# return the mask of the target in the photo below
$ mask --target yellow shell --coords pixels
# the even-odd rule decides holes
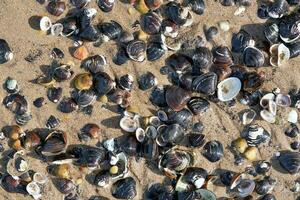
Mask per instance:
[[[138,39],[144,41],[146,41],[149,37],[149,35],[141,30],[138,32]]]
[[[98,98],[99,103],[100,102],[106,104],[108,101],[108,97],[105,95],[101,96]]]
[[[149,9],[146,4],[145,1],[146,0],[138,0],[137,4],[135,6],[136,10],[137,10],[142,14],[144,14],[148,12],[149,10]]]
[[[78,59],[79,60],[83,60],[87,58],[89,54],[87,48],[85,46],[81,46],[79,47],[75,50],[73,54],[74,58]]]
[[[21,127],[17,125],[13,125],[13,127],[12,125],[9,133],[9,138],[13,140],[15,140],[19,139],[20,134],[24,132],[23,131]]]
[[[93,78],[91,74],[87,73],[81,73],[83,74],[78,74],[74,79],[74,84],[76,89],[81,90],[86,90],[90,89],[93,84]]]
[[[252,161],[256,160],[258,152],[258,151],[257,147],[249,147],[245,150],[244,155],[244,156],[247,160]]]
[[[75,181],[76,185],[79,185],[83,183],[83,182],[82,178],[79,178]]]
[[[234,146],[238,152],[243,153],[244,153],[247,148],[248,147],[247,142],[244,138],[239,138],[237,139],[233,142],[233,144]]]
[[[118,173],[118,166],[114,165],[116,166],[112,166],[109,171],[111,175],[112,174],[113,175]]]
[[[12,146],[12,148],[18,151],[18,150],[22,149],[21,142],[18,138],[17,140],[13,141]]]
[[[131,113],[139,113],[139,110],[137,106],[133,106],[131,105],[127,107],[126,110],[127,111]]]
[[[55,174],[56,176],[61,178],[70,179],[71,175],[70,177],[70,165],[68,164],[60,164],[62,165],[58,165],[55,170]]]

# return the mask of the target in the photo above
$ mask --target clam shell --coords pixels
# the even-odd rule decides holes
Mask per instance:
[[[211,162],[216,162],[220,160],[223,156],[224,154],[223,145],[218,141],[215,140],[207,142],[203,148],[202,155],[206,158]]]
[[[251,109],[251,110],[245,112],[242,117],[242,121],[243,125],[247,125],[251,123],[255,118],[256,117],[256,113],[255,111]]]
[[[187,104],[188,108],[192,111],[193,114],[197,115],[203,113],[204,113],[209,109],[210,105],[210,104],[207,100],[200,97],[194,97],[190,99]]]
[[[89,53],[86,47],[85,46],[81,46],[79,47],[74,51],[73,56],[75,58],[79,60],[83,60],[87,58],[89,54]]]
[[[167,37],[176,38],[178,35],[179,26],[177,24],[170,20],[163,20],[162,22],[161,29],[163,34]]]
[[[56,187],[60,192],[64,194],[68,194],[74,192],[76,188],[75,183],[74,185],[73,181],[66,179],[58,178],[54,180]]]
[[[215,91],[217,87],[217,76],[216,74],[212,72],[207,72],[209,73],[203,74],[195,78],[192,83],[194,91],[208,95],[212,95]]]
[[[56,36],[60,36],[62,34],[63,30],[63,24],[59,23],[55,23],[57,24],[53,24],[51,27],[51,31],[50,29],[51,35]]]
[[[267,142],[271,137],[270,133],[269,133],[263,128],[257,125],[248,125],[250,126],[246,127],[242,133],[243,138],[245,138],[249,146],[258,146],[259,144]]]
[[[271,163],[267,161],[263,160],[261,162],[260,160],[256,166],[256,172],[259,174],[266,174],[271,168]]]
[[[51,19],[50,18],[45,16],[46,17],[42,17],[40,21],[40,25],[39,23],[40,30],[45,31],[51,30],[50,29],[52,25]]]
[[[168,105],[166,99],[166,94],[165,96],[167,89],[165,87],[161,86],[157,86],[155,87],[154,87],[150,95],[150,98],[149,99],[153,105],[160,107],[166,107]]]
[[[140,20],[141,28],[144,32],[150,35],[154,35],[159,33],[161,28],[161,20],[159,16],[155,13],[153,12],[149,12],[147,13],[142,15]]]
[[[194,65],[193,66],[194,70],[196,69],[200,71],[203,69],[205,69],[209,68],[212,63],[213,56],[211,52],[208,48],[204,47],[198,47],[192,57]]]
[[[235,98],[238,94],[241,89],[241,82],[238,78],[232,77],[230,77],[220,82],[217,87],[218,89],[218,99],[221,101],[229,101]]]
[[[286,47],[289,49],[290,53],[290,58],[292,58],[296,57],[300,55],[300,42],[293,42],[295,43],[290,43],[286,44]]]
[[[158,145],[163,146],[170,145],[174,145],[178,144],[183,140],[184,136],[184,131],[182,127],[178,124],[172,124],[164,127],[159,130],[158,129],[159,136],[158,134],[157,141]]]
[[[100,72],[96,74],[95,74],[93,82],[95,90],[96,90],[97,94],[101,96],[101,95],[105,95],[111,91],[115,86],[116,84],[108,74],[104,72]]]
[[[52,129],[60,125],[60,119],[52,115],[48,118],[48,119],[46,123],[46,128],[51,129]]]
[[[63,112],[64,113],[70,113],[78,109],[78,106],[76,102],[73,98],[63,98],[60,102],[58,106],[59,111]]]
[[[291,99],[289,95],[280,94],[279,93],[276,97],[275,101],[278,106],[285,107],[290,107],[291,105]]]
[[[77,8],[83,8],[87,6],[91,0],[72,0],[70,1],[72,5],[73,5]]]
[[[71,78],[74,72],[72,71],[70,66],[68,65],[62,65],[58,67],[54,69],[54,70],[53,74],[56,81],[61,82],[61,81],[65,81]]]
[[[25,152],[23,151],[19,151],[15,153],[13,158],[9,160],[6,167],[8,174],[10,174],[12,176],[20,176],[25,173],[29,170],[29,164],[25,156]]]
[[[289,60],[290,56],[290,52],[288,48],[283,44],[275,44],[270,47],[270,51],[271,55],[270,62],[271,65],[277,67],[282,65]]]
[[[142,142],[145,140],[146,135],[145,130],[141,128],[137,128],[135,132],[136,137],[137,141]]]
[[[189,0],[188,3],[188,5],[194,13],[198,15],[202,15],[204,13],[205,9],[205,2],[202,0]]]
[[[19,115],[22,115],[29,111],[28,103],[24,96],[21,95],[17,93],[18,94],[11,94],[5,97],[3,101],[3,103],[7,109],[8,109]]]
[[[12,176],[10,175],[6,175],[2,178],[1,182],[3,189],[8,192],[16,192],[26,194],[26,186],[23,184],[22,184],[20,179]]]
[[[94,92],[90,90],[84,90],[77,92],[75,95],[75,100],[77,104],[81,107],[86,107],[90,105],[96,100],[96,96]]]
[[[165,49],[163,48],[163,44],[156,42],[152,42],[148,44],[146,52],[147,56],[147,59],[150,61],[154,61],[160,59],[165,53]]]
[[[124,116],[120,121],[119,126],[120,124],[121,129],[127,132],[135,132],[137,129],[139,125],[138,121],[137,120],[127,116]]]
[[[254,47],[246,47],[243,53],[243,60],[245,65],[249,67],[259,67],[263,66],[264,62],[265,62],[265,58],[263,52],[258,49]]]
[[[119,38],[123,31],[123,29],[121,25],[115,21],[111,21],[109,22],[105,22],[98,25],[98,27],[101,33],[103,34],[104,38],[103,37],[104,42],[106,42],[110,40],[115,40]],[[102,0],[105,1],[107,0]]]
[[[275,18],[280,18],[284,15],[289,11],[289,6],[286,0],[277,0],[273,2],[268,8],[268,13],[270,17]]]
[[[38,199],[42,196],[41,194],[41,190],[39,186],[36,182],[30,182],[28,185],[27,183],[26,190],[28,193],[29,194],[32,196],[33,196],[34,199]]]
[[[287,117],[288,122],[296,124],[298,121],[298,114],[296,110],[293,110],[288,113],[288,119]]]
[[[47,6],[46,8],[48,12],[52,15],[57,16],[59,16],[65,11],[66,7],[65,2],[59,1],[50,1]]]
[[[67,133],[62,131],[56,130],[49,133],[50,134],[46,137],[45,141],[40,150],[43,155],[48,156],[57,155],[65,151],[68,143],[67,137]]]
[[[291,174],[295,174],[299,172],[300,166],[300,154],[299,152],[283,151],[284,152],[280,152],[280,154],[277,158],[280,164],[285,170]]]
[[[189,100],[190,98],[190,93],[184,90],[183,89],[176,86],[171,86],[171,87],[167,89],[166,94],[166,102],[169,107],[175,111],[179,111],[182,110]]]
[[[112,185],[112,190],[111,188],[112,194],[113,196],[118,199],[132,199],[137,195],[136,186],[136,181],[131,177],[126,177],[128,178],[121,179],[117,181]]]
[[[268,93],[266,94],[261,98],[260,102],[260,106],[263,108],[267,109],[269,107],[269,103],[270,101],[274,101],[275,99],[275,95],[272,93]]]
[[[118,82],[120,87],[125,90],[130,91],[131,91],[131,90],[133,86],[134,80],[133,76],[129,74],[126,74],[120,77]]]
[[[280,21],[279,26],[279,35],[282,40],[286,43],[291,43],[299,39],[300,35],[300,30],[299,23],[298,19],[296,15],[290,15],[290,16]],[[282,0],[280,1],[284,1],[286,0]]]
[[[94,184],[100,187],[104,187],[108,186],[108,185],[110,181],[110,176],[108,172],[106,171],[100,171],[100,172],[96,174],[94,181]]]
[[[72,155],[76,158],[75,163],[76,164],[83,167],[87,167],[91,168],[96,167],[102,162],[105,160],[106,156],[106,150],[102,147],[96,147],[85,145],[78,145],[69,151],[71,155]]]
[[[48,180],[47,176],[46,175],[42,173],[37,172],[35,173],[34,173],[33,177],[33,181],[40,184],[45,184]]]
[[[260,110],[260,115],[262,118],[263,119],[268,122],[271,123],[275,123],[276,121],[276,116],[272,114],[272,113],[267,110],[262,110],[261,112]]]
[[[231,52],[228,47],[224,46],[218,46],[213,52],[213,57],[214,57],[213,61],[216,65],[227,66],[231,66],[233,63],[233,57]]]
[[[234,33],[232,37],[231,44],[232,42],[232,51],[236,53],[242,53],[246,47],[250,46],[254,46],[255,44],[255,42],[252,37],[249,33],[243,30],[241,30],[237,33]]]
[[[256,182],[256,186],[255,189],[256,193],[258,193],[260,195],[264,195],[271,192],[273,189],[276,183],[276,180],[269,177],[265,177],[265,178]]]
[[[298,134],[299,136],[299,130],[296,124],[292,123],[289,128],[285,131],[285,135],[287,135],[288,137],[295,138]]]
[[[113,7],[114,7],[115,1],[113,0],[97,0],[98,7],[102,10],[101,11],[105,12],[109,12],[112,11]]]
[[[47,95],[48,99],[54,103],[55,103],[59,102],[62,97],[62,88],[60,87],[56,88],[54,87],[50,87],[49,89],[48,87]]]
[[[166,62],[167,66],[171,67],[173,69],[178,73],[183,73],[183,72],[188,70],[191,69],[192,65],[190,58],[185,55],[181,54],[172,54],[171,56],[167,58]]]
[[[277,24],[275,23],[274,23],[270,25],[265,28],[264,32],[265,38],[270,42],[268,43],[274,44],[278,43],[279,37],[279,29]]]
[[[247,179],[242,179],[234,189],[236,192],[238,197],[242,197],[242,198],[246,197],[252,193],[254,191],[255,187],[255,182],[253,180]]]
[[[145,42],[141,40],[132,40],[127,46],[126,50],[128,55],[131,59],[135,61],[140,62],[144,61],[146,57],[146,54],[147,46]]]
[[[147,73],[141,75],[138,79],[138,84],[140,89],[143,90],[147,90],[157,85],[158,82],[156,77],[152,73],[148,71],[149,72],[145,72]]]

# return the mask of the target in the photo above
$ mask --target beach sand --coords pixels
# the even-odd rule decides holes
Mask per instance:
[[[65,57],[61,63],[72,61],[76,64],[73,68],[76,74],[85,71],[80,68],[80,62],[70,55],[69,48],[73,46],[73,41],[67,38],[47,35],[33,28],[30,24],[33,16],[49,16],[54,22],[60,18],[50,16],[43,5],[34,0],[0,0],[0,37],[8,42],[14,53],[14,60],[0,66],[0,83],[4,83],[8,76],[12,77],[17,80],[22,92],[28,100],[33,119],[23,127],[25,131],[39,127],[45,127],[46,121],[51,114],[63,120],[59,128],[68,132],[69,144],[80,144],[76,133],[87,123],[95,123],[105,130],[99,140],[92,140],[86,144],[93,145],[103,140],[123,135],[119,128],[119,116],[116,112],[117,108],[115,104],[109,103],[105,105],[99,102],[94,103],[94,110],[91,116],[86,115],[81,112],[74,112],[70,114],[63,114],[57,110],[57,105],[49,101],[46,96],[46,88],[29,82],[42,74],[42,69],[51,64],[52,60],[49,56],[51,50],[56,47],[64,51]],[[232,141],[238,137],[243,129],[239,113],[247,108],[239,104],[230,108],[212,103],[210,108],[204,115],[193,117],[195,122],[199,120],[205,125],[204,133],[208,140],[220,140],[225,148],[225,156],[219,162],[211,163],[201,155],[201,148],[195,149],[196,157],[196,166],[204,168],[210,171],[218,168],[232,170],[237,172],[243,171],[250,162],[246,162],[241,166],[235,166],[233,155],[227,147]],[[234,16],[235,7],[223,7],[218,2],[205,0],[206,4],[205,14],[201,16],[195,16],[195,22],[199,22],[199,35],[204,37],[202,28],[204,24],[211,26],[222,20],[229,20],[231,28],[228,32],[220,32],[216,39],[217,44],[230,46],[232,32],[238,32],[242,26],[256,37],[262,37],[262,25],[265,21],[260,19],[256,16],[257,6],[256,0],[241,16]],[[112,42],[108,42],[99,47],[95,47],[90,43],[85,43],[91,55],[100,54],[107,58],[109,65],[106,71],[113,77],[131,73],[135,78],[147,71],[151,71],[158,79],[159,84],[169,84],[167,77],[160,74],[159,69],[165,65],[164,61],[166,57],[172,53],[171,51],[158,61],[152,62],[146,61],[142,63],[129,62],[119,67],[112,62],[112,57],[116,52],[117,46]],[[257,71],[266,71],[267,79],[262,88],[266,91],[270,91],[274,88],[280,88],[283,93],[287,93],[291,88],[300,87],[299,57],[291,60],[285,65],[276,69],[269,67],[262,67]],[[259,119],[254,122],[261,125],[273,135],[270,143],[262,145],[259,149],[259,159],[270,160],[276,151],[288,149],[291,140],[284,135],[284,130],[288,125],[287,114],[292,108],[279,108],[278,115],[281,119],[279,125],[272,125]],[[146,167],[144,159],[137,162],[132,158],[130,162],[130,172],[137,182],[138,194],[135,199],[143,199],[143,192],[150,183],[162,182],[165,177]],[[137,11],[131,14],[127,11],[130,5],[118,1],[110,14],[101,12],[93,0],[89,7],[97,8],[98,13],[95,21],[117,20],[126,30],[132,31],[131,26],[140,17]],[[283,173],[273,167],[270,173],[271,177],[276,178],[278,182],[273,192],[278,200],[291,200],[297,198],[297,194],[290,191],[291,184],[299,177]],[[135,83],[132,104],[137,106],[143,116],[149,115],[154,108],[149,101],[149,91],[140,91]],[[103,189],[89,183],[89,178],[84,178],[83,183],[79,186],[81,199],[87,200],[94,195],[99,195],[114,199],[111,195],[110,187]],[[54,186],[49,175],[49,181],[45,186],[42,199],[46,200],[63,199],[63,195]],[[0,127],[15,124],[14,115],[1,104],[0,109]],[[46,173],[46,164],[40,160],[29,157],[31,168],[36,171]],[[29,196],[7,193],[1,186],[0,191],[0,199],[33,199]],[[70,96],[71,87],[69,81],[56,84],[63,88],[64,96]],[[34,107],[32,103],[37,97],[45,97],[47,104],[40,108]],[[226,196],[223,187],[212,187],[218,197]],[[24,58],[31,54],[42,54],[33,62],[27,62]],[[1,88],[0,93],[1,102],[7,94],[5,90]],[[8,151],[7,140],[1,141]],[[6,168],[2,166],[2,172]]]

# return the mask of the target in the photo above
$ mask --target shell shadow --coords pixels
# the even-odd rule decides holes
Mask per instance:
[[[108,118],[101,121],[101,124],[106,127],[109,128],[119,128],[119,127],[118,123],[114,123],[119,121],[121,120],[121,116],[114,116],[109,118]]]
[[[40,30],[40,25],[39,25],[41,18],[42,17],[38,16],[34,15],[36,16],[32,16],[28,19],[28,23],[31,28],[35,30]]]
[[[288,172],[283,169],[280,164],[278,160],[274,155],[270,160],[273,170],[274,169],[279,172],[283,174],[288,174]]]

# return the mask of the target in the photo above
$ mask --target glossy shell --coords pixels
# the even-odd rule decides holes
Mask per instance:
[[[41,147],[40,151],[44,156],[48,156],[57,155],[65,151],[67,146],[68,141],[67,138],[67,134],[66,132],[55,130],[57,131],[51,131],[53,132],[49,133]]]
[[[60,87],[56,88],[54,87],[50,87],[49,89],[48,87],[47,95],[48,99],[54,103],[55,103],[59,102],[62,97],[62,88]]]
[[[250,46],[254,46],[255,44],[255,42],[249,33],[243,30],[242,30],[237,33],[234,33],[232,37],[231,44],[232,42],[232,51],[236,53],[242,53],[246,47]]]
[[[172,54],[171,56],[167,58],[166,62],[167,66],[171,67],[173,69],[178,73],[182,73],[189,70],[192,66],[192,62],[191,62],[190,58],[183,54]]]
[[[151,72],[147,72],[147,73],[141,75],[138,79],[139,88],[142,90],[147,90],[157,85],[158,82],[156,77]]]
[[[28,103],[25,97],[17,93],[18,94],[11,94],[5,97],[3,101],[3,103],[7,109],[11,110],[13,112],[18,115],[22,115],[26,113],[28,111],[29,107],[28,108]]]
[[[264,33],[265,37],[269,42],[269,43],[273,44],[277,44],[279,39],[279,29],[277,24],[275,23],[274,23],[270,25],[265,27]]]
[[[64,81],[69,80],[72,76],[74,72],[72,71],[70,66],[68,65],[63,65],[61,66],[60,66],[54,69],[54,74],[53,74],[56,81],[61,82],[59,81]]]
[[[245,138],[249,146],[258,146],[259,144],[267,142],[270,139],[271,135],[266,130],[261,127],[257,125],[251,125],[247,127],[246,127],[242,134],[243,136],[243,138]]]
[[[48,3],[47,7],[46,7],[48,12],[53,15],[55,16],[59,16],[65,11],[66,7],[65,3],[61,1],[52,1]]]
[[[192,11],[198,15],[202,15],[204,13],[205,9],[205,2],[202,0],[189,0],[188,2],[188,6],[190,7]]]
[[[217,87],[218,89],[218,99],[221,101],[229,101],[233,99],[237,96],[241,89],[242,83],[241,85],[241,81],[237,78],[233,77],[230,77],[220,82]]]
[[[155,13],[153,12],[149,12],[147,13],[142,15],[140,20],[141,28],[144,32],[150,35],[154,35],[159,33],[161,28],[161,20],[159,16]]]
[[[115,198],[120,199],[132,199],[137,195],[136,186],[136,181],[131,177],[126,177],[128,178],[121,179],[116,182],[112,185],[112,194]]]
[[[270,51],[271,55],[270,62],[271,65],[276,67],[281,66],[284,64],[289,60],[290,56],[290,52],[288,48],[283,44],[275,44],[270,47]]]
[[[162,86],[156,86],[156,88],[155,86],[151,92],[149,100],[150,100],[153,105],[160,107],[165,107],[169,104],[167,104],[165,93],[166,95],[167,88],[166,88]]]
[[[272,192],[273,189],[276,183],[276,180],[269,177],[265,177],[265,178],[256,182],[256,186],[255,189],[256,193],[261,194],[259,195],[264,195],[268,193]]]
[[[154,61],[159,59],[165,54],[165,50],[163,46],[163,44],[157,42],[153,42],[148,44],[146,52],[147,58],[150,61]]]
[[[133,87],[134,79],[132,75],[128,74],[121,76],[119,79],[118,83],[119,87],[120,87],[125,90],[130,91],[131,91],[131,90]]]
[[[114,88],[116,84],[107,73],[103,72],[98,72],[100,73],[95,74],[93,82],[94,86],[95,89],[98,95],[104,95],[108,93]]]
[[[81,66],[86,69],[90,71],[91,73],[96,74],[96,73],[104,71],[107,65],[107,62],[105,57],[101,55],[94,55],[96,56],[92,56],[83,61],[82,65]]]
[[[79,47],[74,51],[73,56],[75,58],[79,60],[83,60],[87,58],[89,54],[89,53],[86,47],[85,46],[81,46]]]
[[[233,57],[231,52],[228,47],[224,46],[217,46],[213,51],[213,61],[216,65],[225,66],[231,66],[233,63]]]
[[[192,83],[194,91],[208,95],[212,95],[215,91],[217,87],[217,76],[216,74],[212,72],[207,72],[209,73],[203,74],[195,78]]]
[[[48,118],[48,119],[46,123],[46,126],[45,127],[49,129],[52,129],[60,125],[60,119],[52,115]]]
[[[141,40],[132,40],[127,46],[126,50],[128,55],[131,59],[135,61],[140,62],[144,61],[146,57],[146,54],[147,46],[145,42]]]
[[[136,118],[132,118],[128,116],[124,116],[120,121],[119,126],[120,124],[121,129],[127,132],[135,132],[139,125],[138,120]]]
[[[112,22],[107,22],[101,23],[98,27],[100,31],[103,35],[104,36],[103,40],[105,41],[114,40],[118,39],[122,33],[123,29],[121,25],[115,21],[110,21]]]
[[[196,115],[204,113],[209,109],[210,105],[210,104],[207,100],[200,97],[194,97],[190,99],[187,104],[188,108],[192,111],[192,113]]]
[[[280,164],[285,170],[291,174],[295,174],[299,172],[300,166],[300,156],[299,152],[283,151],[284,152],[280,152],[280,154],[277,158]]]
[[[52,25],[51,19],[50,18],[45,16],[46,17],[43,17],[41,18],[39,26],[40,26],[40,30],[42,31],[46,31],[50,30],[50,29]]]
[[[243,56],[243,60],[245,65],[249,67],[259,67],[263,66],[264,62],[265,62],[263,53],[258,49],[254,47],[247,47],[244,51]]]
[[[198,47],[192,57],[194,65],[193,68],[200,70],[209,68],[212,63],[213,56],[211,52],[208,48],[204,47]]]
[[[163,146],[170,145],[174,145],[178,144],[183,140],[184,136],[184,131],[182,127],[178,124],[172,124],[159,129],[158,131],[159,135],[158,134],[157,141],[158,145]]]
[[[102,147],[95,147],[84,145],[79,145],[70,150],[70,154],[74,156],[76,159],[75,164],[76,164],[83,167],[95,167],[99,165],[100,163],[104,161],[106,154],[106,152],[104,148]]]
[[[215,141],[211,141],[207,142],[203,148],[203,149],[202,153],[204,157],[205,157],[211,162],[216,162],[220,160],[223,157],[224,153],[223,146],[219,141],[213,140]]]
[[[166,94],[166,102],[169,107],[175,111],[179,111],[182,110],[189,100],[190,99],[190,95],[189,92],[186,91],[181,88],[175,86],[171,86],[171,87],[167,89]]]
[[[78,109],[78,106],[76,102],[73,98],[63,98],[60,102],[58,106],[58,108],[61,112],[66,113],[70,113]]]
[[[109,12],[112,11],[113,7],[114,7],[115,1],[113,0],[97,0],[98,7],[102,10],[101,11],[105,12]]]
[[[86,7],[91,0],[70,0],[71,4],[75,6],[77,8],[81,8]]]

